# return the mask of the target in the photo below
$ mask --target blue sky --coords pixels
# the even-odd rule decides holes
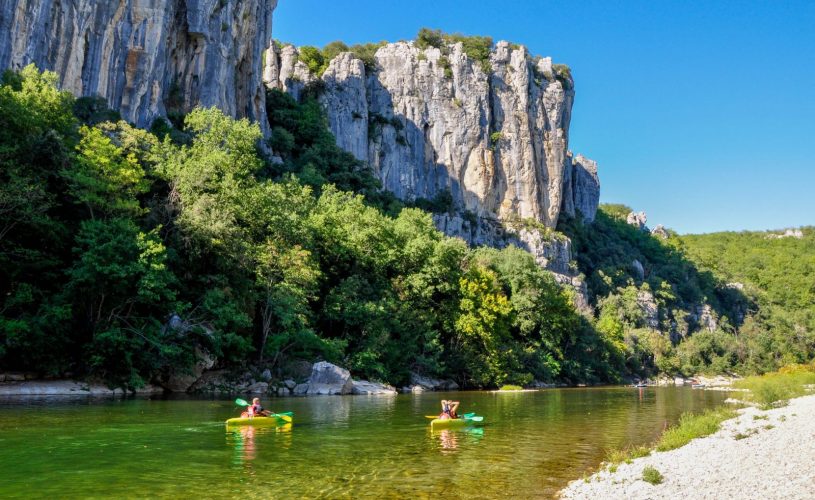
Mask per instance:
[[[447,32],[486,35],[527,45],[532,52],[571,66],[576,88],[569,148],[599,161],[603,202],[623,203],[648,213],[650,227],[661,223],[682,233],[775,228],[815,224],[815,1],[581,1],[319,0],[280,0],[274,19],[274,38],[302,45],[322,45],[337,39],[350,44],[370,41],[412,39],[420,27],[440,28]]]

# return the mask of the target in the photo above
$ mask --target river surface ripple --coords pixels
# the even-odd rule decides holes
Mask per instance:
[[[612,387],[602,388],[556,389],[517,393],[466,392],[367,397],[361,396],[268,399],[265,403],[274,410],[295,412],[293,427],[225,429],[224,420],[240,412],[231,401],[191,399],[0,399],[0,498],[123,498],[167,497],[206,498],[403,498],[550,498],[569,481],[595,469],[609,448],[649,443],[684,412],[697,412],[723,403],[725,393],[668,387],[643,389]],[[425,415],[438,414],[440,398],[461,400],[461,412],[475,412],[486,417],[481,427],[432,433]]]

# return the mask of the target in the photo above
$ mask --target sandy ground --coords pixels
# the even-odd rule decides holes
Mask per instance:
[[[791,400],[786,407],[766,411],[750,408],[740,410],[740,416],[723,423],[720,431],[710,436],[694,440],[684,447],[666,452],[652,452],[651,456],[634,460],[631,464],[620,464],[615,474],[603,470],[587,478],[571,482],[559,495],[567,499],[815,499],[815,395]],[[665,477],[662,484],[652,485],[642,480],[643,467],[651,465]]]

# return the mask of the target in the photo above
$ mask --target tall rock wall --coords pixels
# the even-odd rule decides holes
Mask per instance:
[[[320,80],[324,89],[320,97],[339,145],[375,169],[385,188],[403,199],[432,198],[444,191],[450,191],[458,211],[470,211],[480,219],[506,220],[530,218],[555,228],[561,212],[574,215],[577,209],[588,221],[593,219],[599,195],[596,164],[580,155],[573,157],[568,151],[568,133],[574,95],[572,77],[552,65],[551,58],[532,58],[525,47],[499,42],[491,49],[488,66],[467,56],[460,42],[440,48],[420,49],[410,41],[384,45],[375,53],[375,70],[367,71],[362,61],[349,52],[335,57],[320,77],[310,73],[292,45],[267,50],[264,80],[268,86],[288,91],[297,98],[305,85]]]
[[[272,14],[278,0],[3,0],[0,4],[0,68],[18,69],[32,62],[42,69],[53,70],[60,76],[62,87],[80,96],[103,96],[112,109],[119,110],[123,118],[140,126],[149,126],[156,117],[166,116],[168,108],[184,113],[196,106],[217,106],[229,115],[257,120],[264,129],[268,128],[265,112],[265,94],[262,83],[262,52],[271,44]]]

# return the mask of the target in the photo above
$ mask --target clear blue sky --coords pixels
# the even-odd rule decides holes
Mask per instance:
[[[274,37],[300,45],[322,45],[337,39],[350,44],[370,41],[412,39],[420,27],[440,28],[447,32],[486,35],[527,45],[532,52],[571,65],[576,91],[569,148],[599,161],[603,202],[623,203],[648,213],[650,227],[661,223],[682,233],[775,228],[815,224],[815,0],[787,1],[658,1],[413,0],[280,0],[274,19]]]

